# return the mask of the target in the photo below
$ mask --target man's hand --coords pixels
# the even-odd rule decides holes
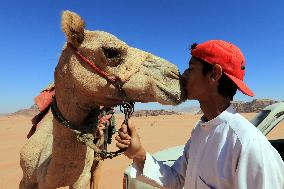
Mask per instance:
[[[135,127],[129,119],[128,124],[128,128],[127,125],[123,124],[122,125],[118,132],[118,136],[115,137],[116,141],[117,141],[116,146],[121,149],[123,148],[127,148],[125,152],[124,153],[128,158],[133,159],[137,158],[146,160],[145,159],[146,155],[146,153],[143,147],[142,147],[138,133],[136,131]]]

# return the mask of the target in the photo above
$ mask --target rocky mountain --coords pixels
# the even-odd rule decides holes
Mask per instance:
[[[199,107],[193,106],[188,106],[190,107],[174,108],[167,110],[162,109],[160,110],[135,110],[134,114],[132,115],[136,117],[147,116],[168,115],[179,115],[184,113],[201,114],[202,112]],[[250,102],[235,101],[231,103],[235,106],[237,112],[241,113],[258,112],[263,109],[263,108],[276,102],[278,101],[267,99],[255,99]],[[17,115],[34,116],[39,113],[38,109],[36,105],[34,105],[27,109],[22,109],[15,112],[7,115]],[[121,114],[121,113],[117,107],[115,113],[117,114]]]
[[[26,109],[21,109],[13,113],[7,114],[10,116],[18,115],[31,116],[31,117],[36,115],[40,112],[39,111],[36,105],[32,105],[30,108]]]
[[[236,109],[237,111],[237,112],[241,113],[258,112],[264,108],[265,107],[272,104],[278,102],[273,100],[267,99],[255,99],[250,102],[240,102],[236,101],[232,103]]]
[[[182,113],[174,111],[170,111],[161,109],[162,110],[140,110],[133,112],[132,116],[135,117],[151,116],[166,115],[181,115]]]
[[[237,101],[233,101],[232,103],[238,113],[245,113],[258,112],[260,111],[267,106],[277,102],[279,102],[274,100],[268,99],[255,99],[250,102]],[[202,114],[202,113],[201,109],[197,114]]]

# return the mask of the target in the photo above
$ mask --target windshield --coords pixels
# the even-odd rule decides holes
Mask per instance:
[[[268,115],[270,112],[270,110],[263,110],[261,111],[257,114],[255,118],[254,117],[252,121],[251,119],[251,123],[257,127]]]

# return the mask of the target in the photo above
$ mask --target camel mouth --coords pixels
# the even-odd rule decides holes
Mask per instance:
[[[185,84],[177,67],[173,64],[161,58],[151,55],[141,63],[137,72],[129,77],[125,83],[124,82],[123,88],[128,96],[133,100],[139,102],[145,103],[150,102],[157,102],[164,105],[178,105],[186,100],[186,94],[184,84]],[[139,83],[138,85],[137,80]],[[139,95],[136,94],[139,93]]]
[[[170,103],[172,105],[177,105],[185,101],[186,100],[186,96],[184,88],[182,84],[181,83],[183,82],[179,82],[180,84],[179,90],[173,90],[173,87],[165,85],[161,83],[157,83],[157,87],[163,94],[162,96],[165,98],[166,104]]]

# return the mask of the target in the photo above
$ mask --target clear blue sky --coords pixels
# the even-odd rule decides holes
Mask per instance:
[[[97,1],[93,0],[75,1],[68,0],[54,1],[19,1],[10,0],[1,2],[0,11],[1,22],[0,37],[0,53],[1,57],[0,78],[0,113],[12,112],[22,108],[29,108],[33,103],[33,99],[40,91],[44,87],[53,80],[53,72],[58,60],[61,49],[66,40],[60,28],[61,12],[67,9],[77,12],[86,21],[87,29],[92,30],[102,30],[112,33],[130,45],[151,52],[176,64],[183,73],[190,58],[188,48],[192,42],[201,42],[211,39],[222,39],[232,42],[241,48],[246,58],[247,65],[245,81],[256,94],[255,98],[269,98],[279,100],[284,100],[284,41],[284,1],[250,0],[232,1],[224,0],[218,1],[206,0],[202,1],[190,0],[145,0],[141,1],[129,0],[119,0]],[[137,104],[138,108],[155,108],[159,109],[164,107],[152,103],[148,104]],[[253,99],[238,93],[235,99],[249,101]],[[194,102],[187,102],[182,106],[194,104]]]

